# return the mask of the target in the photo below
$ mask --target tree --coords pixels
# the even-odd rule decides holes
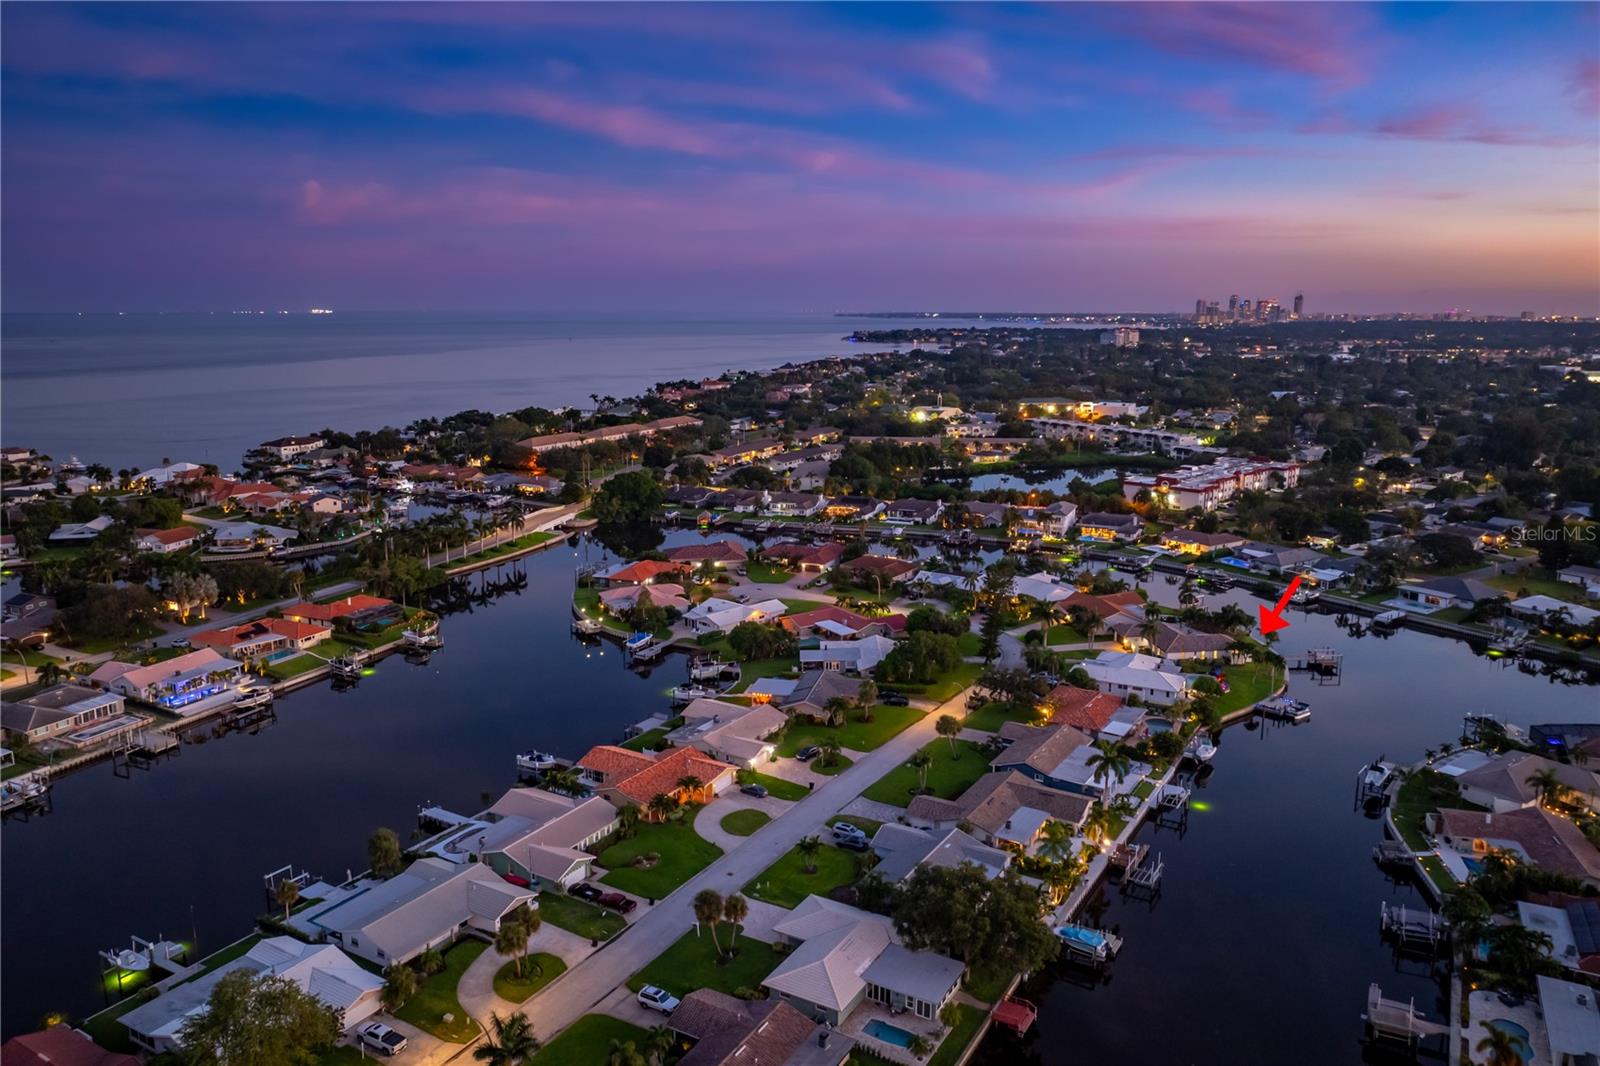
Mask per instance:
[[[650,1066],[664,1066],[667,1057],[677,1045],[678,1038],[671,1028],[665,1025],[657,1025],[650,1030],[646,1044],[649,1057]]]
[[[1526,783],[1538,790],[1542,804],[1549,809],[1559,805],[1570,788],[1562,779],[1554,768],[1548,768],[1531,773],[1526,779]]]
[[[609,1042],[607,1057],[607,1066],[647,1066],[647,1060],[638,1050],[635,1042],[613,1039]]]
[[[695,775],[685,775],[677,780],[675,788],[692,802],[699,797],[704,787],[703,781]]]
[[[638,524],[650,520],[665,499],[664,490],[654,474],[648,471],[626,471],[610,477],[596,493],[591,503],[591,508],[597,521],[603,524],[620,525]]]
[[[163,585],[163,593],[176,605],[182,620],[186,622],[192,612],[199,610],[203,616],[205,608],[217,602],[220,594],[216,580],[208,574],[177,573]]]
[[[285,977],[266,975],[257,978],[249,971],[237,970],[224,975],[212,989],[204,1009],[183,1023],[179,1040],[185,1051],[185,1061],[199,1066],[298,1066],[314,1060],[317,1052],[333,1046],[343,1027],[338,1011]]]
[[[748,916],[749,909],[747,900],[736,892],[726,897],[723,901],[723,920],[735,926],[730,948],[736,948],[739,934],[743,923]]]
[[[1037,850],[1039,856],[1052,863],[1067,864],[1072,858],[1074,834],[1069,826],[1057,820],[1049,820],[1043,827],[1040,834]]]
[[[367,849],[369,865],[372,875],[384,880],[399,873],[403,869],[404,863],[403,853],[399,839],[394,831],[386,827],[379,827],[369,839]]]
[[[1095,751],[1087,758],[1087,766],[1092,772],[1092,780],[1099,782],[1103,790],[1108,786],[1113,778],[1118,782],[1122,781],[1131,769],[1132,759],[1114,742],[1102,740],[1094,743]]]
[[[630,803],[623,806],[618,812],[620,833],[624,839],[633,837],[637,831],[637,826],[641,816],[641,811],[638,805]]]
[[[804,870],[805,874],[813,874],[817,871],[816,857],[823,846],[821,840],[814,834],[801,839],[796,845],[796,849],[801,855],[805,861]]]
[[[961,722],[952,715],[944,714],[937,719],[935,728],[938,735],[947,738],[953,758],[956,754],[955,739],[963,728]]]
[[[823,706],[825,724],[836,727],[842,724],[851,706],[851,702],[844,697],[837,696],[826,699]]]
[[[298,884],[292,880],[285,878],[278,882],[274,889],[274,897],[277,903],[283,907],[285,922],[289,918],[292,908],[300,900],[300,890]]]
[[[819,744],[819,763],[822,767],[830,768],[836,765],[842,753],[842,747],[834,737],[828,737]]]
[[[722,920],[724,911],[724,901],[720,894],[713,889],[707,888],[698,892],[691,903],[695,917],[697,930],[702,923],[709,928],[715,950],[720,956],[721,950],[717,935],[717,924]]]
[[[957,867],[921,866],[905,881],[892,912],[896,928],[908,948],[937,951],[971,964],[977,960],[1005,972],[1034,972],[1057,957],[1062,942],[1040,918],[1045,903],[1042,892],[1010,871],[991,881],[976,865],[963,864]]]
[[[658,793],[649,802],[646,809],[655,821],[664,821],[674,813],[679,808],[679,801],[670,794]]]
[[[1520,1066],[1524,1062],[1521,1051],[1521,1041],[1508,1030],[1492,1026],[1484,1021],[1481,1026],[1487,1034],[1476,1042],[1475,1050],[1485,1055],[1486,1066]]]
[[[910,757],[906,764],[919,772],[919,794],[927,792],[927,779],[929,770],[933,764],[933,758],[927,751],[919,750]]]
[[[533,1032],[527,1016],[520,1011],[502,1019],[497,1012],[490,1012],[490,1032],[485,1034],[484,1043],[474,1049],[473,1055],[476,1060],[495,1066],[515,1066],[530,1059],[542,1050],[542,1045]]]
[[[494,939],[494,948],[501,955],[514,959],[515,971],[518,978],[522,977],[522,963],[526,955],[529,941],[542,924],[542,920],[536,912],[523,905],[502,919]]]
[[[384,986],[381,992],[381,1000],[386,1010],[393,1011],[398,1010],[415,994],[418,984],[417,973],[404,963],[393,963],[383,971]]]
[[[1472,883],[1461,885],[1445,899],[1441,912],[1451,927],[1453,937],[1458,945],[1474,946],[1490,927],[1493,909]]]

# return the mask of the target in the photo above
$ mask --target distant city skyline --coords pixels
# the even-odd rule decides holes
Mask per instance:
[[[782,311],[1034,307],[1187,314],[1234,293],[1286,307],[1304,291],[1306,313],[1600,314],[1600,4],[1178,4],[1100,5],[6,5],[0,12],[0,144],[5,160],[0,297],[7,311],[277,310]]]

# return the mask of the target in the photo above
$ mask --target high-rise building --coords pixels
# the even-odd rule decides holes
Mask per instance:
[[[1228,307],[1229,318],[1236,317],[1239,310],[1239,297],[1236,293],[1230,296]]]
[[[1206,307],[1204,298],[1196,299],[1195,308],[1195,315],[1197,320],[1205,318]]]
[[[1304,298],[1303,293],[1297,292],[1294,298],[1293,305],[1293,319],[1299,319],[1303,316]]]

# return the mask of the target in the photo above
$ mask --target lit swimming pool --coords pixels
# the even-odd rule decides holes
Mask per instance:
[[[913,1033],[875,1018],[868,1021],[863,1030],[865,1034],[883,1042],[904,1048],[909,1048],[914,1037]]]
[[[1487,1027],[1506,1032],[1513,1037],[1517,1053],[1524,1064],[1531,1063],[1534,1056],[1529,1037],[1529,1031],[1522,1025],[1508,1019],[1496,1019],[1485,1023]]]

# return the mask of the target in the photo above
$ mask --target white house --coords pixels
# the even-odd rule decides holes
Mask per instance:
[[[881,635],[871,635],[852,640],[819,641],[817,648],[801,648],[799,654],[802,669],[817,668],[858,673],[865,673],[876,667],[894,647],[894,641]]]
[[[782,600],[774,598],[750,604],[740,603],[711,596],[683,614],[683,620],[693,631],[700,632],[716,631],[726,633],[739,624],[748,621],[772,621],[783,615],[788,608]]]
[[[1156,657],[1131,653],[1102,652],[1095,658],[1077,664],[1093,681],[1101,692],[1126,698],[1135,695],[1148,704],[1170,705],[1188,697],[1190,690],[1188,678],[1165,661]]]
[[[281,527],[248,522],[238,523],[220,523],[214,526],[213,550],[217,552],[273,551],[298,535],[296,531]]]
[[[704,698],[692,701],[681,713],[686,723],[668,735],[668,739],[678,746],[691,746],[716,759],[748,769],[758,769],[774,755],[777,741],[771,739],[788,724],[788,715],[766,702],[748,706]]]
[[[110,516],[102,515],[83,523],[69,523],[59,526],[49,534],[48,540],[53,543],[85,543],[95,539],[116,521]]]

